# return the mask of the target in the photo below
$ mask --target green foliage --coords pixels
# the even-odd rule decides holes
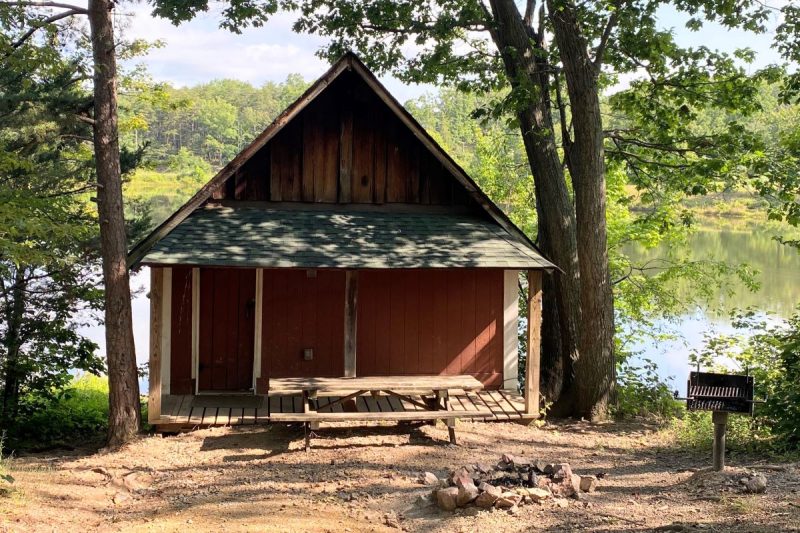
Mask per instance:
[[[781,450],[800,450],[800,309],[785,322],[771,320],[753,310],[735,313],[732,317],[733,325],[740,333],[707,337],[703,348],[692,354],[692,359],[709,368],[725,371],[732,365],[739,371],[747,371],[755,379],[757,399],[766,399],[766,404],[756,406],[756,416],[752,424],[765,435],[772,435],[774,448]]]
[[[623,362],[617,370],[617,400],[613,410],[615,417],[624,418],[642,416],[654,416],[665,421],[678,416],[683,412],[680,403],[674,399],[672,391],[659,377],[656,363],[650,360],[643,360],[641,366],[634,366],[628,362]]]
[[[10,474],[7,473],[6,464],[6,460],[4,456],[5,447],[4,446],[6,438],[5,432],[0,432],[0,497],[8,497],[13,491],[13,485],[15,481],[14,477]]]
[[[100,307],[103,298],[96,266],[98,229],[94,208],[85,198],[85,192],[93,188],[94,176],[91,143],[91,127],[79,119],[91,105],[90,96],[80,81],[87,77],[85,48],[72,46],[56,28],[43,28],[42,33],[15,49],[12,44],[20,29],[37,22],[25,13],[12,14],[0,8],[0,195],[0,387],[3,393],[0,420],[11,431],[20,412],[19,398],[30,394],[47,395],[70,381],[73,368],[99,373],[103,366],[96,354],[96,345],[78,333],[82,318]]]
[[[281,110],[302,93],[308,84],[299,75],[289,75],[284,83],[268,82],[258,88],[245,82],[230,80],[218,80],[188,88],[174,88],[165,84],[159,85],[157,91],[137,92],[122,95],[120,99],[121,143],[130,150],[147,145],[146,162],[152,168],[165,169],[173,166],[172,158],[183,152],[179,157],[185,161],[189,155],[204,160],[216,168],[228,162],[272,121]]]
[[[773,435],[769,427],[759,418],[752,418],[741,415],[729,415],[726,436],[726,447],[734,453],[775,453],[780,452],[779,441]],[[679,443],[684,446],[700,450],[708,450],[712,449],[714,430],[711,412],[700,411],[696,412],[685,412],[683,417],[673,419],[670,425]]]
[[[34,391],[21,399],[25,415],[8,435],[10,446],[14,448],[34,449],[61,446],[70,446],[103,439],[108,426],[108,378],[85,374],[77,378],[63,388],[52,390],[46,396]]]

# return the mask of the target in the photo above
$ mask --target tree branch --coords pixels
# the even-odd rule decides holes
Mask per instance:
[[[593,63],[595,69],[599,74],[603,61],[603,57],[609,41],[611,33],[617,22],[618,18],[617,11],[615,10],[610,14],[598,45],[595,52],[595,56]]]
[[[89,124],[93,126],[97,123],[96,122],[95,120],[87,116],[78,114],[76,117],[79,121]]]
[[[77,10],[73,9],[53,15],[43,20],[39,21],[24,33],[23,35],[10,45],[13,51],[25,43],[36,31],[49,24],[51,24],[63,19],[80,13],[84,10]]]
[[[58,2],[29,0],[9,1],[4,0],[3,3],[10,6],[27,7],[41,7],[65,9],[73,11],[77,14],[88,15],[88,9],[71,4]]]
[[[537,0],[527,0],[526,10],[523,18],[523,22],[527,27],[532,28],[533,22],[533,15],[535,11],[536,7]]]

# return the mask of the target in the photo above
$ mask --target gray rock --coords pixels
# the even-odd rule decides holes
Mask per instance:
[[[515,506],[522,501],[522,496],[518,494],[511,492],[505,492],[497,499],[495,503],[495,507],[502,508],[510,508]]]
[[[434,486],[439,484],[439,480],[437,476],[431,472],[427,472],[420,473],[417,480],[420,484]]]
[[[568,478],[572,475],[571,466],[567,463],[557,463],[546,465],[544,469],[544,473],[548,475],[555,480],[561,479]]]
[[[485,492],[481,492],[475,500],[475,506],[482,508],[489,508],[493,506],[500,496],[491,492],[487,491]]]
[[[449,487],[447,488],[439,489],[436,493],[436,501],[439,508],[448,511],[456,510],[459,491],[458,487]]]
[[[749,479],[744,483],[745,491],[749,493],[759,494],[765,492],[767,487],[767,481],[766,477],[762,474],[757,474]]]
[[[479,485],[478,488],[480,491],[488,493],[492,495],[496,498],[500,497],[502,493],[502,489],[493,485],[484,482]]]
[[[594,492],[598,486],[598,482],[597,477],[592,475],[586,476],[580,476],[580,490],[584,492]]]
[[[458,488],[457,501],[457,505],[460,507],[467,505],[473,501],[478,497],[480,493],[477,487],[473,484],[464,484]]]

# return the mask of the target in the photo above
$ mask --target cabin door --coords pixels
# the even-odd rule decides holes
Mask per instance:
[[[253,382],[255,306],[255,284],[256,274],[254,269],[212,268],[200,268],[200,299],[198,385],[198,392],[235,392],[252,390]]]

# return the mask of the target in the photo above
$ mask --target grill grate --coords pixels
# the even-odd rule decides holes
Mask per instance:
[[[752,376],[733,375],[705,372],[691,372],[687,385],[687,410],[705,410],[752,414],[754,382]]]

